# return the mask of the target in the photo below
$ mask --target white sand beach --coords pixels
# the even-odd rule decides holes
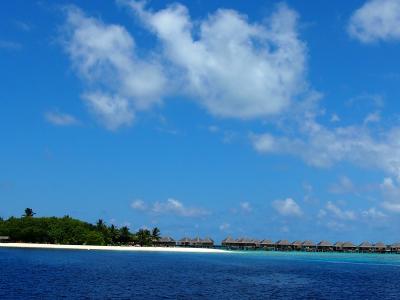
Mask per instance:
[[[90,250],[121,251],[144,252],[171,252],[194,253],[228,253],[231,251],[217,249],[199,248],[190,248],[168,247],[146,247],[124,246],[102,246],[80,245],[70,245],[48,244],[19,243],[0,243],[0,248],[19,248],[42,249],[53,249],[76,250]]]

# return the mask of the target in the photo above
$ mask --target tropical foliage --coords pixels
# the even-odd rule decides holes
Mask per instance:
[[[9,236],[10,240],[16,242],[39,243],[64,244],[78,245],[82,244],[91,245],[121,245],[136,244],[150,246],[155,241],[159,239],[159,229],[155,228],[150,231],[146,229],[140,229],[138,232],[132,233],[127,226],[119,228],[114,225],[109,226],[100,218],[95,225],[66,216],[61,218],[53,217],[34,217],[35,214],[31,208],[26,208],[22,217],[18,218],[14,217],[4,220],[0,217],[0,236]]]

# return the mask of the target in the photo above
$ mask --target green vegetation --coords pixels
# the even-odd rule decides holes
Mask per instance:
[[[131,233],[128,227],[125,226],[118,229],[115,225],[107,226],[103,220],[99,219],[95,225],[66,216],[61,218],[53,217],[42,217],[38,218],[34,217],[35,213],[28,207],[21,218],[10,217],[7,221],[0,218],[0,236],[9,236],[11,241],[15,242],[38,243],[63,244],[78,245],[121,245],[138,244],[144,246],[151,246],[155,241],[159,239],[160,231],[157,227],[150,231],[146,229],[141,229],[135,233]]]

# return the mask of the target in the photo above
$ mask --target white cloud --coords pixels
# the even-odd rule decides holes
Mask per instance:
[[[78,120],[73,116],[72,115],[58,112],[46,112],[45,115],[45,119],[50,123],[57,126],[68,126],[75,125],[79,124]]]
[[[333,123],[336,123],[341,121],[340,117],[336,114],[332,114],[331,117],[330,121]]]
[[[171,198],[170,198],[166,200],[168,201],[162,202],[155,202],[153,206],[152,207],[152,212],[156,213],[157,214],[175,214],[180,216],[189,217],[197,217],[207,215],[210,213],[204,209],[192,207],[187,207],[181,202],[175,199]]]
[[[306,50],[305,44],[299,39],[297,31],[298,23],[298,14],[282,3],[265,23],[250,23],[247,17],[233,10],[220,9],[203,20],[192,21],[185,6],[178,4],[170,5],[165,9],[154,12],[145,9],[142,2],[130,1],[120,1],[130,6],[148,28],[158,37],[163,49],[163,56],[174,69],[172,74],[177,74],[176,78],[180,88],[197,100],[214,115],[245,119],[275,115],[284,111],[307,87],[305,80]]]
[[[165,93],[165,79],[159,65],[153,60],[139,58],[135,52],[135,44],[133,38],[122,26],[105,24],[99,20],[85,16],[82,11],[73,6],[66,8],[67,18],[64,35],[64,46],[71,59],[74,68],[85,82],[88,90],[84,96],[91,109],[109,129],[114,129],[131,124],[135,112],[148,109],[157,104],[161,103],[161,95]]]
[[[343,210],[339,208],[339,207],[335,205],[330,201],[328,201],[328,202],[326,205],[326,211],[331,213],[334,216],[339,219],[346,220],[354,220],[356,219],[356,215],[353,211],[349,210]]]
[[[145,202],[144,201],[140,199],[138,199],[134,200],[131,204],[131,207],[136,210],[144,211],[147,210],[147,206]]]
[[[229,229],[230,229],[230,224],[228,223],[224,223],[220,225],[219,228],[220,231],[225,231]]]
[[[0,40],[0,49],[11,50],[19,50],[23,47],[22,46],[21,44],[17,42],[4,40]]]
[[[366,218],[375,220],[382,219],[386,218],[386,215],[382,212],[378,210],[374,207],[367,209],[362,212],[362,216]]]
[[[300,157],[309,164],[318,167],[329,167],[335,164],[346,161],[364,167],[371,167],[380,169],[391,175],[400,176],[400,131],[400,127],[394,127],[383,132],[374,132],[368,128],[361,126],[353,126],[328,128],[315,121],[314,117],[306,117],[298,121],[298,131],[296,131],[296,136],[291,136],[275,137],[269,134],[252,134],[251,139],[254,149],[261,153],[267,153],[292,154]]]
[[[364,122],[364,124],[367,125],[370,123],[379,123],[381,119],[380,114],[380,112],[374,112],[369,114],[365,117]]]
[[[352,181],[347,177],[345,176],[341,176],[338,183],[333,184],[330,188],[330,192],[336,194],[343,194],[354,193],[356,192],[356,188]]]
[[[396,213],[400,213],[400,187],[399,183],[394,181],[393,179],[388,177],[389,178],[385,178],[380,186],[383,196],[384,200],[382,204],[382,207],[386,210],[390,212]]]
[[[303,213],[300,207],[293,199],[289,198],[285,199],[287,200],[275,200],[272,204],[273,208],[280,214],[284,216],[301,216]]]
[[[364,43],[369,43],[381,40],[383,41],[398,40],[400,39],[400,1],[396,0],[367,0],[363,6],[356,10],[349,20],[348,30],[349,34],[353,37]]]
[[[250,203],[248,202],[241,202],[240,205],[241,210],[244,212],[248,213],[252,211],[252,208]]]

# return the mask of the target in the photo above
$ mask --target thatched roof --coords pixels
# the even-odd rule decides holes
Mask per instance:
[[[190,243],[191,241],[191,239],[187,237],[185,237],[181,239],[178,241],[181,243]]]
[[[387,246],[382,242],[378,242],[374,244],[373,247],[377,249],[386,249]]]
[[[237,242],[230,236],[229,236],[223,240],[222,243],[223,244],[233,244]]]
[[[356,248],[356,246],[351,242],[344,242],[342,245],[343,248]]]
[[[207,237],[201,242],[205,243],[214,244],[214,242],[211,238]]]
[[[366,241],[363,242],[357,247],[362,248],[371,248],[372,246],[372,244],[370,242]]]
[[[170,237],[162,237],[156,242],[163,243],[171,243],[176,241],[172,238]]]
[[[270,240],[264,239],[266,240],[262,240],[260,244],[263,245],[274,245],[274,243]]]
[[[261,241],[257,239],[254,239],[250,241],[257,245],[260,245]]]
[[[302,245],[306,247],[314,247],[316,246],[314,242],[309,240],[307,240],[303,242]]]
[[[289,246],[291,245],[289,241],[287,240],[280,240],[276,242],[276,245],[283,246]]]
[[[331,242],[327,241],[324,240],[324,241],[319,242],[318,245],[320,247],[332,247],[333,245]]]
[[[344,243],[342,242],[336,242],[334,245],[334,247],[342,247]]]
[[[399,243],[395,243],[390,246],[391,249],[400,249],[400,243],[398,242]]]
[[[294,243],[293,241],[291,245],[299,247],[301,247],[302,243],[301,241],[294,241]]]
[[[190,241],[193,243],[201,243],[204,241],[199,237],[197,237],[193,239]]]

